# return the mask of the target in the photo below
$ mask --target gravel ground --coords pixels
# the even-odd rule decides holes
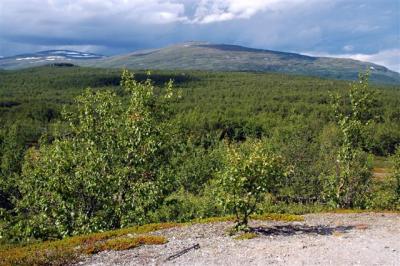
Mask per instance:
[[[133,250],[103,252],[89,258],[78,265],[243,265],[376,265],[400,265],[400,214],[363,213],[361,214],[312,214],[304,216],[305,222],[252,222],[251,227],[257,232],[258,237],[246,240],[236,240],[226,233],[233,224],[229,223],[197,224],[192,226],[163,230],[154,233],[168,238],[169,242],[165,245],[155,246],[142,246]],[[168,261],[167,258],[195,244],[199,244],[200,248],[191,250],[179,257]]]

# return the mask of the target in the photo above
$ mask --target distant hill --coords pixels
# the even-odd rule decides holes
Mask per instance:
[[[0,68],[5,69],[16,69],[53,64],[62,63],[79,64],[83,61],[92,61],[96,59],[104,58],[104,56],[97,54],[85,52],[81,52],[69,50],[48,50],[34,53],[22,54],[14,56],[8,57],[0,58]]]
[[[158,49],[138,51],[132,53],[108,57],[92,54],[69,51],[46,51],[54,54],[38,60],[34,57],[39,57],[40,53],[29,55],[17,56],[0,59],[0,68],[12,69],[49,63],[49,60],[60,62],[68,61],[78,65],[108,68],[152,69],[169,70],[192,70],[272,72],[306,75],[338,79],[352,80],[357,79],[359,73],[367,70],[371,71],[371,80],[380,83],[400,84],[400,74],[390,70],[385,67],[371,63],[348,59],[324,57],[315,57],[298,54],[249,48],[240,46],[223,44],[213,44],[198,42],[189,42]],[[65,59],[56,57],[64,55]],[[77,53],[75,57],[72,53]]]

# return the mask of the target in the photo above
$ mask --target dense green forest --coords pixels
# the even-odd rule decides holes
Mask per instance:
[[[353,208],[399,210],[400,188],[399,165],[400,151],[395,149],[400,143],[400,87],[371,85],[363,77],[359,82],[339,81],[283,74],[202,72],[195,71],[173,72],[135,73],[133,80],[126,71],[121,81],[121,71],[70,66],[46,66],[16,71],[0,71],[0,216],[0,236],[5,241],[21,241],[31,239],[48,239],[158,221],[186,221],[190,219],[236,213],[246,213],[241,219],[246,220],[249,207],[255,212],[302,212],[335,208]],[[249,195],[245,200],[239,201],[229,195]],[[241,180],[246,174],[266,178]]]

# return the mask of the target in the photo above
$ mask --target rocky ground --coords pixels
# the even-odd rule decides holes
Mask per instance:
[[[400,214],[378,213],[362,213],[360,214],[312,214],[304,216],[305,222],[267,222],[253,221],[251,226],[257,234],[256,238],[244,240],[236,240],[226,232],[234,225],[230,222],[207,224],[201,224],[158,231],[153,233],[168,237],[169,243],[158,246],[142,246],[133,250],[102,252],[85,260],[79,265],[243,265],[369,265],[400,265]],[[192,249],[180,256],[170,257],[196,244],[200,245],[198,249]]]

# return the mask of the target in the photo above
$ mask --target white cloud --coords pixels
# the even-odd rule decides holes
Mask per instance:
[[[345,45],[344,47],[343,45],[343,50],[346,52],[350,52],[354,50],[354,46],[350,45]]]
[[[362,61],[372,62],[376,64],[385,66],[390,69],[400,73],[400,49],[391,49],[389,50],[384,50],[374,54],[354,54],[350,55],[350,58]]]
[[[4,23],[6,19],[15,20],[15,18],[22,19],[31,23],[40,24],[51,21],[64,22],[80,22],[95,19],[114,19],[141,23],[146,24],[161,24],[179,21],[183,21],[187,19],[184,15],[185,11],[184,4],[173,1],[151,0],[104,0],[100,1],[94,0],[81,0],[77,1],[63,0],[2,0],[0,4],[0,8],[4,11],[1,19]]]
[[[332,57],[343,58],[350,58],[356,60],[374,63],[378,65],[384,66],[392,70],[400,73],[400,49],[391,49],[383,50],[373,54],[364,54],[360,53],[354,54],[332,54],[326,53],[310,52],[306,52],[302,54],[314,56]]]
[[[209,23],[218,22],[236,19],[247,19],[259,12],[268,10],[275,11],[282,9],[292,8],[297,5],[312,1],[300,0],[227,0],[201,0],[196,9],[193,19],[190,21],[193,23],[205,24]]]
[[[2,20],[9,19],[16,17],[27,19],[31,22],[47,21],[51,19],[70,21],[75,21],[104,17],[112,17],[115,19],[128,18],[146,24],[161,24],[174,22],[209,23],[237,19],[250,18],[256,14],[267,10],[272,11],[276,11],[293,8],[300,5],[312,7],[312,3],[324,3],[328,5],[333,2],[344,1],[342,0],[101,0],[0,0],[0,9],[2,12]],[[185,12],[185,6],[194,10],[194,15],[189,17]]]
[[[189,39],[208,40],[203,35],[212,35],[208,33],[199,34],[191,29],[202,27],[195,24],[207,24],[207,31],[213,31],[213,22],[224,21],[233,21],[237,19],[248,19],[263,11],[279,12],[283,10],[289,10],[297,5],[307,6],[310,1],[328,1],[326,0],[253,0],[249,1],[239,0],[104,0],[100,1],[96,0],[0,0],[0,36],[10,44],[5,48],[0,47],[0,53],[11,53],[7,50],[23,50],[11,48],[27,43],[38,46],[46,45],[52,46],[69,45],[95,45],[100,46],[132,44],[136,46],[160,46],[155,43],[165,43],[170,39],[177,39],[172,34],[180,37],[177,42]],[[227,36],[222,32],[219,36]],[[235,31],[240,31],[237,27]],[[161,37],[165,41],[160,41]]]

